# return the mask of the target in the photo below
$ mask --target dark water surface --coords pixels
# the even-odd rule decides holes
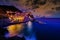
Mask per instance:
[[[33,28],[33,32],[35,32],[36,38],[37,40],[60,40],[60,19],[38,19],[40,21],[46,22],[47,24],[40,24],[36,22],[33,22],[33,25],[32,28]],[[7,30],[4,30],[2,28],[7,25],[6,25],[8,22],[5,21],[3,23],[2,20],[0,21],[0,26],[2,27],[0,28],[0,34],[1,36],[0,36],[0,38],[3,37],[2,35],[4,35],[4,33],[6,33],[7,32]],[[2,32],[3,30],[4,32]],[[1,34],[3,34],[1,35]],[[5,22],[6,22],[6,23]]]

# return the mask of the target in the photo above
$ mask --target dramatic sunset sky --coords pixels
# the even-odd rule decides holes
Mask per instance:
[[[20,10],[25,11],[23,10],[27,11],[31,11],[34,16],[37,17],[41,17],[54,18],[60,18],[60,11],[59,13],[60,9],[60,0],[0,0],[0,5],[12,5],[16,7]]]

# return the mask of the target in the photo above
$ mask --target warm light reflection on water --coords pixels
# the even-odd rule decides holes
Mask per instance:
[[[22,31],[24,27],[23,28],[23,24],[14,24],[16,25],[11,25],[7,27],[7,31],[8,30],[10,35],[16,36],[17,35]]]

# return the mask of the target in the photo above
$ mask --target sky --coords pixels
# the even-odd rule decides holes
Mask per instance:
[[[16,7],[20,10],[25,11],[23,10],[30,11],[31,11],[34,16],[36,17],[40,17],[53,18],[60,18],[60,11],[59,13],[60,9],[60,0],[0,0],[0,5],[11,5]]]

